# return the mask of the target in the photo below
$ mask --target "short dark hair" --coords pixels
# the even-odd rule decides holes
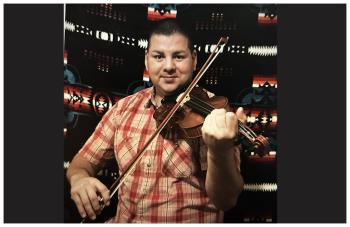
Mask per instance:
[[[194,48],[191,33],[187,26],[184,24],[175,19],[168,18],[155,22],[154,26],[150,29],[148,40],[148,48],[146,49],[149,49],[151,37],[156,34],[159,35],[164,35],[169,36],[175,33],[179,33],[186,37],[188,40],[188,46],[191,52],[193,52]]]

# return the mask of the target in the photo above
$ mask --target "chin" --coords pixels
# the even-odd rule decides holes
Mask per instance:
[[[165,86],[161,87],[161,90],[165,93],[163,94],[168,95],[172,94],[178,89],[179,85],[174,86],[176,85],[172,86]]]

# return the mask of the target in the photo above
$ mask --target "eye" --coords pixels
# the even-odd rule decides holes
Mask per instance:
[[[153,59],[154,58],[158,61],[159,61],[164,57],[162,55],[158,54],[157,55],[153,55]]]
[[[176,55],[175,58],[177,60],[183,60],[185,57],[186,56],[180,55]]]

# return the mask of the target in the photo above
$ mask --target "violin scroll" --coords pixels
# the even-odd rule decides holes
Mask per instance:
[[[252,151],[256,152],[261,158],[263,156],[268,152],[269,144],[268,138],[265,137],[261,135],[258,135],[255,139],[252,146]]]

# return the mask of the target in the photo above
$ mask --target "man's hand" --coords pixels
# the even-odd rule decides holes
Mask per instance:
[[[104,203],[108,206],[110,197],[108,188],[97,179],[93,177],[86,177],[72,176],[71,183],[71,198],[75,203],[82,218],[88,217],[93,220],[97,217],[95,216],[100,213],[101,209],[101,204],[98,198],[102,198]]]
[[[234,138],[236,138],[238,134],[238,119],[244,123],[246,118],[242,108],[238,108],[237,113],[228,112],[224,109],[215,109],[205,119],[202,129],[203,139],[208,147],[208,166],[205,185],[207,193],[210,199],[217,208],[225,211],[235,206],[239,195],[243,189],[243,179],[240,173],[240,155],[238,147],[234,147]],[[221,186],[225,184],[225,188]]]
[[[236,115],[232,112],[228,112],[224,109],[215,109],[206,117],[202,127],[202,136],[204,141],[208,147],[209,151],[217,153],[223,152],[228,150],[234,145],[233,140],[238,134],[238,119],[244,123],[246,120],[246,116],[243,111],[243,107],[237,108]]]

